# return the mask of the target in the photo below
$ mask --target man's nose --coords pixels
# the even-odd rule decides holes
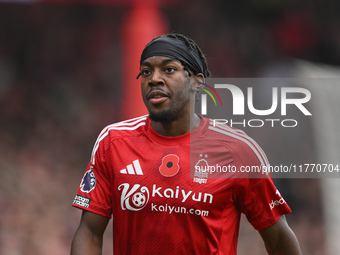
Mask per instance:
[[[156,68],[153,72],[150,78],[149,84],[152,85],[160,85],[164,84],[164,80],[162,71],[160,69]]]

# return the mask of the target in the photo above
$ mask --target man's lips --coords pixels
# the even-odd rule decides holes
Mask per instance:
[[[166,92],[158,90],[154,90],[150,92],[149,91],[148,97],[147,97],[150,103],[155,104],[159,104],[163,102],[169,98],[169,96]]]

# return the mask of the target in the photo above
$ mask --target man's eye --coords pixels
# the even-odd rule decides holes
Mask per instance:
[[[167,67],[166,69],[165,67],[165,72],[170,73],[174,72],[175,70],[176,72],[176,69],[172,67]]]
[[[147,69],[143,69],[142,71],[141,69],[141,75],[146,76],[151,74],[151,71]]]

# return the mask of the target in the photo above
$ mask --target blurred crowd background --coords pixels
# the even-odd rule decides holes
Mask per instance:
[[[80,211],[71,207],[78,185],[87,165],[96,137],[104,126],[124,119],[121,113],[123,99],[121,95],[124,78],[122,72],[122,52],[121,27],[131,8],[129,4],[14,4],[0,2],[0,255],[57,255],[68,254],[72,238],[80,219]],[[280,0],[204,1],[185,0],[181,1],[166,1],[160,5],[161,12],[168,23],[170,32],[182,33],[194,39],[201,47],[207,58],[213,77],[288,77],[292,75],[291,64],[294,58],[336,66],[340,64],[340,2],[334,0],[284,1]],[[299,238],[304,254],[325,255],[325,247],[322,206],[319,179],[274,180],[294,212],[288,216],[289,223]],[[242,226],[238,254],[264,254],[264,249],[257,233],[248,226]],[[110,227],[105,238],[104,254],[113,254]],[[309,151],[305,152],[305,159],[313,159],[313,141],[308,141]],[[304,130],[306,137],[312,137],[312,129]],[[130,93],[139,93],[139,81],[136,80],[136,90]],[[279,144],[276,150],[284,148],[285,144]]]

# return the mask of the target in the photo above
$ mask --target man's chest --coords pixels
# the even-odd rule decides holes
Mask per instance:
[[[114,202],[118,208],[127,213],[131,212],[144,211],[159,213],[161,212],[170,213],[208,215],[214,213],[213,211],[221,211],[228,203],[233,204],[233,179],[225,178],[217,178],[209,172],[212,166],[221,165],[226,165],[232,163],[230,155],[226,154],[218,153],[213,149],[207,149],[203,150],[190,148],[190,145],[170,146],[164,146],[157,144],[144,145],[142,148],[136,148],[130,143],[122,143],[110,150],[112,155],[109,170],[111,173],[112,193]]]

